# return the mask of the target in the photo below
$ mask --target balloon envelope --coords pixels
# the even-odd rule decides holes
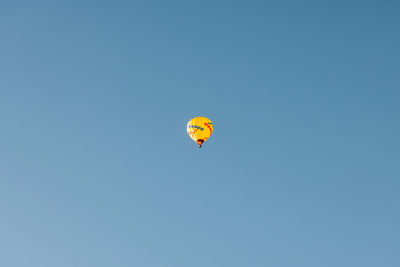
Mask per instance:
[[[188,122],[187,127],[187,131],[189,135],[195,142],[199,144],[199,149],[205,141],[210,137],[213,131],[213,126],[212,122],[208,118],[202,117],[195,117]]]

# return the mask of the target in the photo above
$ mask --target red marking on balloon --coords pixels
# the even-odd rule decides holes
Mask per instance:
[[[199,129],[195,129],[189,132],[189,134],[190,136],[194,138],[195,134],[195,132]]]
[[[206,125],[210,131],[210,135],[211,135],[213,131],[211,126],[207,123],[204,123],[204,125]]]

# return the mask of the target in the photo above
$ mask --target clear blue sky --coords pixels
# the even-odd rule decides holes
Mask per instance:
[[[132,267],[354,267],[400,267],[400,140],[400,5],[398,1],[177,1],[3,1],[0,7],[0,266],[11,267]],[[208,117],[215,123],[214,133],[200,151],[185,131],[188,119],[199,115]]]

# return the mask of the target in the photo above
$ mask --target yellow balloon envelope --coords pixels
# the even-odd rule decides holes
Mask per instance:
[[[205,141],[210,137],[213,131],[213,125],[211,121],[207,118],[203,117],[195,117],[188,122],[187,127],[187,131],[190,136],[195,142],[199,144],[199,149]]]

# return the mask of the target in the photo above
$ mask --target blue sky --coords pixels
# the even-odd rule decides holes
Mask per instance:
[[[400,234],[400,163],[400,62],[400,5],[395,1],[275,1],[1,1],[0,9],[0,265],[10,267],[130,266],[147,267],[231,267],[248,266],[311,267],[400,266]],[[214,133],[200,151],[186,133],[186,122],[194,116],[206,116],[214,122]]]

